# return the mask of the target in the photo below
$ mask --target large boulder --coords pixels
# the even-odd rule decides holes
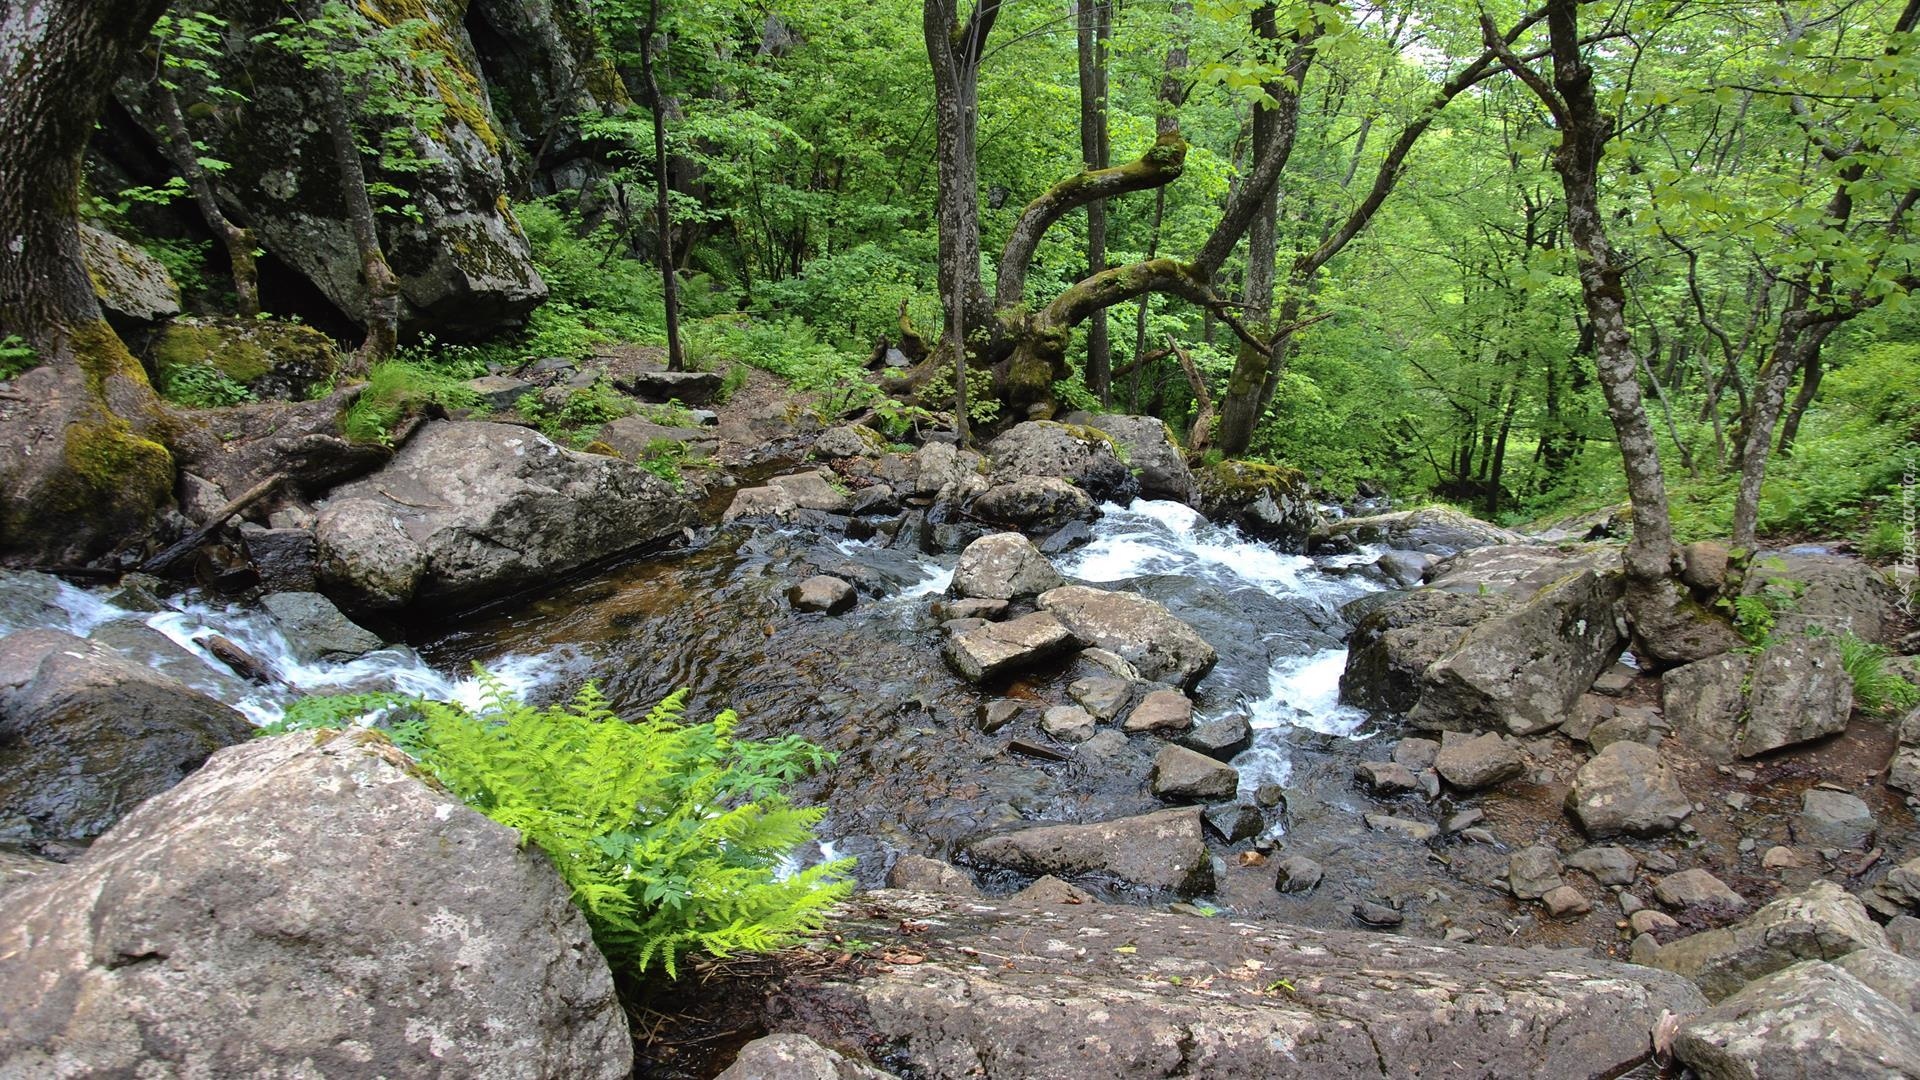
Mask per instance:
[[[1815,960],[1797,964],[1753,983],[1711,1009],[1684,1022],[1673,1042],[1675,1056],[1706,1080],[1787,1080],[1868,1077],[1920,1077],[1920,1028],[1903,1009],[1839,966]]]
[[[362,608],[397,608],[418,602],[467,603],[509,593],[630,549],[674,537],[694,519],[690,503],[666,481],[619,459],[568,451],[528,428],[490,423],[433,422],[425,426],[388,465],[373,476],[335,488],[319,515],[316,528],[322,575],[330,593]]]
[[[993,679],[1005,673],[1029,667],[1069,649],[1075,637],[1058,619],[1044,612],[1036,612],[1007,622],[985,622],[950,636],[944,652],[950,664],[964,677],[977,683]]]
[[[1629,621],[1634,653],[1644,666],[1657,670],[1694,662],[1744,646],[1729,620],[1696,597],[1683,583],[1669,579],[1654,581],[1629,580],[1625,586],[1623,604]]]
[[[1066,878],[1088,875],[1106,875],[1149,890],[1195,895],[1213,888],[1213,869],[1204,834],[1201,807],[1185,807],[1099,823],[1038,825],[971,841],[965,851],[973,862],[1033,875],[1051,875]]]
[[[1673,772],[1655,750],[1637,742],[1612,742],[1578,769],[1566,798],[1566,807],[1589,837],[1604,838],[1626,834],[1645,837],[1672,831],[1693,809]]]
[[[1427,1076],[1568,1078],[1621,1075],[1650,1057],[1650,1034],[1664,1011],[1686,1016],[1702,1007],[1698,992],[1675,976],[1572,954],[1441,943],[1359,931],[1322,932],[1244,918],[1212,919],[1087,902],[1046,906],[881,892],[843,931],[924,958],[923,963],[886,965],[846,981],[791,980],[782,992],[825,1029],[812,1032],[828,1044],[885,1045],[902,1073],[945,1080],[967,1077],[1386,1077]]]
[[[443,67],[430,77],[447,108],[436,124],[407,133],[406,143],[420,161],[402,171],[384,171],[370,159],[368,180],[404,192],[408,213],[378,214],[381,246],[399,281],[406,323],[447,336],[475,336],[516,322],[547,296],[524,233],[509,206],[502,156],[505,151],[460,5],[412,4],[395,16],[422,20],[424,47],[436,51]],[[245,0],[198,0],[189,7],[224,19],[223,46],[211,63],[226,86],[246,86],[246,108],[209,108],[194,131],[211,155],[232,164],[212,178],[220,196],[250,226],[262,247],[310,282],[342,312],[357,319],[366,309],[366,290],[327,127],[314,119],[322,114],[322,84],[288,51],[260,39],[285,13],[276,6]],[[123,80],[117,88],[120,102],[162,144],[165,121],[147,96],[146,81]],[[186,102],[206,100],[204,80],[187,71],[177,76]]]
[[[625,1078],[632,1068],[630,1036],[608,969],[568,891],[543,855],[447,794],[416,779],[409,763],[378,735],[289,735],[228,749],[182,785],[140,807],[67,870],[37,877],[0,899],[0,1076],[461,1076]]]
[[[1830,637],[1814,638],[1796,636],[1779,639],[1756,658],[1749,680],[1751,688],[1747,696],[1747,717],[1735,750],[1742,757],[1750,757],[1845,730],[1852,709],[1852,680],[1843,667],[1838,642]]]
[[[350,660],[383,647],[384,643],[380,637],[352,622],[323,595],[311,592],[268,593],[261,598],[261,604],[268,612],[296,659],[309,663],[317,661],[334,662]]]
[[[1692,978],[1711,1001],[1731,995],[1748,982],[1803,960],[1833,960],[1862,948],[1888,949],[1886,933],[1870,918],[1863,904],[1840,886],[1828,881],[1816,881],[1804,891],[1768,903],[1742,922],[1677,939],[1661,947],[1652,958],[1653,965]]]
[[[1311,532],[1321,523],[1305,479],[1298,469],[1237,460],[1226,460],[1200,469],[1194,476],[1201,511],[1212,520],[1233,524],[1244,534],[1290,552],[1305,552]]]
[[[1371,607],[1349,636],[1347,661],[1340,680],[1341,696],[1344,703],[1371,711],[1409,712],[1419,701],[1424,670],[1454,649],[1470,628],[1491,617],[1504,606],[1500,599],[1433,589],[1423,589]]]
[[[1799,637],[1810,628],[1831,635],[1851,634],[1866,641],[1892,646],[1901,623],[1899,591],[1880,571],[1856,558],[1807,552],[1761,553],[1743,583],[1743,593],[1756,596],[1771,587],[1792,591],[1794,601],[1776,614],[1774,637]]]
[[[1127,503],[1139,490],[1139,485],[1119,455],[1116,442],[1104,432],[1089,427],[1037,420],[1017,424],[988,443],[986,449],[991,462],[992,482],[997,485],[1024,478],[1050,477],[1070,482],[1097,500]]]
[[[145,251],[111,233],[83,222],[79,227],[81,255],[94,290],[104,311],[131,324],[151,324],[179,315],[182,309],[180,290],[163,264]]]
[[[1422,674],[1419,701],[1409,718],[1415,725],[1446,729],[1503,729],[1518,735],[1536,734],[1559,725],[1598,675],[1613,663],[1625,642],[1616,624],[1615,603],[1619,594],[1618,579],[1582,569],[1541,590],[1517,608],[1474,626],[1450,652],[1433,662]]]
[[[1157,417],[1116,415],[1102,415],[1091,418],[1091,425],[1111,436],[1123,453],[1125,461],[1137,478],[1141,498],[1169,500],[1189,504],[1197,499],[1195,480],[1183,452],[1175,442],[1166,423]]]
[[[1063,585],[1064,581],[1045,556],[1024,536],[1018,533],[999,533],[982,537],[968,545],[962,552],[954,573],[951,590],[956,596],[1002,600],[1034,596]]]
[[[171,320],[154,338],[145,352],[159,386],[165,387],[185,370],[210,369],[242,385],[259,398],[305,399],[313,389],[333,378],[340,363],[333,340],[314,328],[281,320],[199,317]]]
[[[1192,627],[1172,615],[1162,604],[1136,594],[1069,585],[1039,595],[1038,606],[1058,619],[1082,645],[1111,651],[1132,664],[1143,678],[1189,688],[1214,667],[1217,657],[1215,651]]]
[[[1382,544],[1393,549],[1418,551],[1444,556],[1479,547],[1524,543],[1525,539],[1519,534],[1444,506],[1431,507],[1352,518],[1330,523],[1324,533],[1331,539],[1349,541],[1356,544]]]
[[[968,510],[982,520],[1036,534],[1050,533],[1074,521],[1091,521],[1099,514],[1094,499],[1085,491],[1066,480],[1055,477],[1019,477],[990,486],[974,498]]]
[[[242,716],[216,701],[147,666],[133,663],[105,646],[52,630],[25,630],[0,639],[0,834],[16,842],[85,841],[98,836],[140,803],[176,785],[217,750],[249,738],[253,729]]]

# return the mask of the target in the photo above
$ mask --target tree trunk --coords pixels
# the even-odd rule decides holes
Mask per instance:
[[[365,336],[350,365],[349,375],[365,375],[372,365],[390,357],[397,345],[400,295],[398,280],[387,263],[380,243],[362,159],[352,121],[352,110],[340,74],[328,66],[315,72],[321,84],[323,120],[327,127],[341,186],[341,195],[360,260],[366,293]]]
[[[988,34],[999,11],[999,0],[980,0],[965,24],[957,18],[956,0],[924,0],[923,32],[934,78],[936,150],[938,250],[938,278],[941,294],[947,301],[944,339],[964,338],[968,326],[984,324],[988,316],[987,297],[981,284],[976,152],[978,63]]]
[[[1826,337],[1840,324],[1838,319],[1817,319],[1807,312],[1805,292],[1796,288],[1795,298],[1781,321],[1771,354],[1760,370],[1748,409],[1741,419],[1742,437],[1739,453],[1739,480],[1733,517],[1732,546],[1749,551],[1755,550],[1760,495],[1772,448],[1775,426],[1782,412],[1787,388],[1795,372],[1816,360]]]
[[[16,335],[35,349],[40,365],[14,379],[16,395],[0,401],[0,557],[43,564],[80,561],[140,537],[156,508],[170,497],[173,459],[152,436],[165,430],[162,412],[141,368],[105,322],[81,255],[76,221],[83,156],[116,72],[121,72],[166,5],[158,0],[109,5],[80,0],[8,0],[0,9],[0,146],[0,277],[0,335]]]
[[[1184,76],[1187,60],[1185,37],[1186,17],[1191,7],[1189,0],[1174,0],[1173,15],[1178,27],[1174,40],[1169,44],[1163,65],[1163,73],[1156,101],[1156,135],[1161,136],[1179,133],[1178,110],[1186,95]],[[1138,410],[1141,385],[1146,365],[1141,361],[1147,350],[1149,294],[1142,294],[1136,306],[1134,359],[1128,397],[1129,410]],[[1146,251],[1146,259],[1157,258],[1166,205],[1165,188],[1157,188],[1155,192],[1155,202]]]
[[[680,337],[677,274],[673,253],[669,193],[670,186],[669,163],[666,151],[666,106],[661,93],[654,61],[659,12],[659,0],[650,0],[647,20],[641,36],[640,61],[651,114],[655,169],[655,209],[658,255],[661,270],[668,353],[668,370],[684,371],[685,359]]]
[[[202,216],[211,231],[220,238],[230,260],[230,275],[235,289],[237,313],[245,318],[257,315],[261,310],[256,260],[254,255],[255,239],[250,231],[240,227],[229,219],[219,205],[211,181],[199,163],[199,154],[175,92],[158,79],[155,85],[156,101],[166,130],[169,155],[185,181]]]
[[[1776,452],[1781,458],[1790,457],[1796,440],[1799,427],[1811,403],[1817,394],[1824,372],[1820,351],[1815,349],[1805,358],[1800,385],[1793,402],[1783,420],[1777,442]]]
[[[1111,0],[1077,0],[1078,71],[1082,154],[1088,171],[1104,170],[1111,165],[1107,125],[1107,53],[1111,14]],[[1110,400],[1111,362],[1107,315],[1104,310],[1093,313],[1088,322],[1086,384],[1105,406]],[[1105,199],[1088,203],[1088,276],[1107,269],[1106,250],[1107,213]]]

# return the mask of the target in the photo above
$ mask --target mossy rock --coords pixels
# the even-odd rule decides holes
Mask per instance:
[[[1256,499],[1264,493],[1278,499],[1285,497],[1298,498],[1307,495],[1308,486],[1301,470],[1288,466],[1229,459],[1196,470],[1195,477],[1203,497],[1213,501],[1232,503],[1245,503]]]
[[[225,318],[179,319],[167,325],[154,340],[147,355],[157,381],[164,384],[169,373],[178,368],[211,367],[263,398],[305,399],[313,388],[333,378],[340,360],[332,340],[321,332],[305,326],[274,320]]]

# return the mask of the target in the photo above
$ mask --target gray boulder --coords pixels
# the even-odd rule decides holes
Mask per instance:
[[[1184,807],[1099,823],[1040,825],[975,840],[965,847],[973,861],[1028,874],[1071,877],[1103,873],[1147,889],[1196,896],[1213,888],[1213,867],[1204,834],[1200,807]]]
[[[1131,711],[1122,725],[1122,730],[1129,734],[1147,733],[1171,738],[1190,730],[1193,725],[1192,702],[1183,692],[1169,689],[1158,689],[1147,693]]]
[[[818,458],[833,460],[862,457],[876,457],[885,450],[886,440],[874,429],[856,425],[840,425],[826,430],[817,436],[810,450],[811,455]]]
[[[1631,852],[1619,846],[1600,846],[1581,849],[1568,857],[1565,864],[1589,875],[1602,885],[1631,885],[1637,876],[1638,862]]]
[[[850,498],[835,482],[830,473],[817,470],[773,477],[768,480],[769,486],[785,494],[797,508],[839,514],[850,510]]]
[[[1794,823],[1796,838],[1802,843],[1817,847],[1847,850],[1865,850],[1877,825],[1872,810],[1865,801],[1851,794],[1818,788],[1810,788],[1802,793],[1802,807]]]
[[[1232,799],[1238,788],[1238,773],[1232,766],[1175,744],[1166,744],[1155,757],[1149,780],[1154,796],[1171,803]]]
[[[1243,714],[1236,714],[1196,725],[1178,738],[1179,744],[1222,761],[1228,761],[1250,748],[1254,739],[1250,720]]]
[[[1661,947],[1651,961],[1655,966],[1690,977],[1712,1001],[1724,998],[1748,982],[1802,960],[1833,960],[1862,948],[1888,949],[1886,933],[1870,918],[1863,904],[1836,884],[1818,880],[1802,892],[1770,902],[1739,923],[1678,939]]]
[[[296,659],[308,663],[319,661],[336,662],[350,660],[385,646],[380,637],[352,622],[326,596],[311,592],[267,593],[260,602],[272,618]]]
[[[1008,622],[988,622],[949,637],[945,650],[946,659],[965,677],[977,684],[1010,671],[1032,666],[1071,647],[1075,638],[1059,620],[1044,612],[1036,612]]]
[[[1517,735],[1537,734],[1559,725],[1597,676],[1614,662],[1625,642],[1616,627],[1615,604],[1619,595],[1618,578],[1581,570],[1543,589],[1516,608],[1472,627],[1453,649],[1432,663],[1422,674],[1419,701],[1409,718],[1413,724],[1444,728],[1471,727],[1507,730]]]
[[[1161,499],[1191,504],[1197,500],[1196,483],[1182,451],[1175,442],[1165,422],[1156,417],[1115,415],[1102,415],[1092,418],[1091,425],[1111,436],[1123,452],[1125,461],[1137,478],[1140,497],[1148,499]]]
[[[81,255],[95,292],[103,308],[110,313],[133,323],[154,323],[181,314],[181,292],[164,265],[144,250],[104,230],[83,222],[79,227]]]
[[[631,1042],[606,963],[550,863],[515,834],[415,778],[409,765],[377,734],[326,739],[299,733],[231,748],[176,789],[139,807],[70,868],[35,879],[0,899],[0,1075],[281,1076],[293,1068],[330,1076],[626,1077],[632,1068]]]
[[[16,841],[84,842],[98,836],[140,803],[176,785],[218,749],[249,739],[254,729],[240,714],[150,667],[132,662],[107,647],[52,630],[25,630],[0,639],[0,826]]]
[[[1851,1077],[1920,1077],[1920,1032],[1908,1014],[1841,967],[1815,960],[1797,964],[1755,982],[1713,1008],[1683,1023],[1673,1043],[1675,1056],[1706,1080],[1840,1080]]]
[[[1911,1017],[1920,1017],[1920,959],[1912,958],[1890,950],[1869,947],[1850,953],[1833,962],[1835,966],[1847,971]]]
[[[1510,857],[1507,876],[1510,890],[1520,899],[1537,899],[1566,884],[1561,875],[1563,865],[1558,851],[1549,845],[1535,844],[1522,849]]]
[[[1652,1028],[1664,1011],[1686,1016],[1702,1006],[1698,993],[1675,976],[1565,953],[1450,945],[1362,931],[1322,932],[1244,918],[1212,919],[1095,903],[1035,908],[889,893],[876,896],[846,932],[926,956],[926,960],[835,982],[793,979],[783,989],[833,1028],[817,1034],[826,1040],[877,1038],[895,1052],[903,1071],[941,1080],[970,1076],[1058,1078],[1109,1077],[1447,1076],[1568,1078],[1620,1075],[1647,1059]]]
[[[1567,808],[1590,838],[1604,838],[1625,834],[1647,837],[1673,830],[1693,809],[1672,771],[1655,750],[1635,742],[1617,742],[1606,747],[1578,769],[1565,801]]]
[[[1018,477],[989,487],[977,495],[969,507],[975,517],[1036,534],[1052,533],[1075,521],[1091,521],[1098,515],[1095,501],[1088,493],[1065,480],[1055,477]]]
[[[1746,653],[1722,653],[1670,669],[1660,676],[1663,715],[1677,738],[1714,761],[1729,762],[1735,758],[1745,711],[1747,682],[1752,670],[1752,658]]]
[[[1655,883],[1653,891],[1662,904],[1677,910],[1700,908],[1727,910],[1736,910],[1746,907],[1746,899],[1708,871],[1699,867],[1667,875]]]
[[[1745,644],[1726,617],[1701,602],[1685,585],[1675,580],[1663,579],[1654,582],[1628,581],[1624,590],[1623,606],[1628,614],[1634,653],[1643,665],[1655,671],[1690,663],[1740,648]]]
[[[889,888],[942,893],[972,897],[981,895],[970,874],[946,862],[920,855],[909,854],[899,857],[888,871],[886,881]]]
[[[695,457],[711,456],[719,447],[719,438],[710,428],[665,426],[638,416],[618,417],[601,426],[596,438],[611,448],[622,458],[629,461],[640,461],[665,449],[681,448]]]
[[[954,573],[951,590],[955,596],[1003,600],[1035,596],[1064,584],[1064,580],[1040,551],[1023,534],[1005,531],[976,539],[963,550]]]
[[[894,1075],[826,1047],[806,1036],[797,1034],[776,1034],[758,1038],[742,1047],[732,1064],[717,1076],[715,1080],[890,1080]]]
[[[839,614],[853,607],[857,599],[854,587],[843,579],[828,575],[815,575],[794,584],[786,591],[789,605],[798,611],[832,614]]]
[[[1084,645],[1113,652],[1133,665],[1143,678],[1189,688],[1213,668],[1217,658],[1214,649],[1187,624],[1170,614],[1162,604],[1135,594],[1069,585],[1039,595],[1038,606],[1058,619]]]
[[[1098,429],[1046,421],[1026,421],[1013,426],[988,443],[986,450],[992,465],[992,483],[998,485],[1021,479],[1052,478],[1065,481],[1097,500],[1126,503],[1138,492],[1140,486],[1119,456],[1116,441]]]
[[[1347,538],[1358,544],[1383,544],[1393,549],[1416,551],[1445,556],[1473,548],[1524,543],[1525,537],[1444,506],[1426,508],[1351,518],[1329,524],[1326,529],[1327,536]]]
[[[1845,730],[1852,707],[1852,681],[1842,666],[1838,642],[1831,638],[1795,637],[1780,638],[1755,659],[1747,699],[1747,718],[1735,751],[1742,757],[1750,757]]]
[[[1303,473],[1287,467],[1230,459],[1203,468],[1194,474],[1201,510],[1211,520],[1230,523],[1246,535],[1291,553],[1305,552],[1314,529],[1322,523]]]
[[[1879,570],[1857,558],[1813,553],[1761,553],[1742,586],[1747,596],[1761,593],[1774,583],[1793,582],[1794,600],[1790,607],[1777,613],[1774,637],[1802,637],[1808,628],[1836,636],[1850,633],[1864,640],[1892,646],[1900,624],[1900,593]]]
[[[1510,739],[1492,731],[1476,736],[1450,731],[1442,734],[1441,745],[1434,762],[1434,768],[1450,785],[1468,791],[1480,790],[1516,777],[1524,770],[1525,759],[1518,746]]]
[[[1499,599],[1435,589],[1423,589],[1375,606],[1359,620],[1348,642],[1348,656],[1340,681],[1342,701],[1364,710],[1405,713],[1413,709],[1421,697],[1423,672],[1457,645],[1471,628],[1497,613],[1503,606]]]
[[[621,389],[645,401],[660,403],[677,401],[685,405],[705,405],[719,393],[724,381],[723,376],[716,372],[687,371],[641,370],[616,383]]]
[[[1092,738],[1096,731],[1096,724],[1093,716],[1085,709],[1077,705],[1062,705],[1048,708],[1043,713],[1039,726],[1041,731],[1054,738],[1067,743],[1082,743]]]
[[[326,591],[364,608],[400,608],[418,602],[469,603],[508,593],[631,549],[677,536],[694,518],[690,502],[665,481],[619,459],[568,451],[527,428],[489,423],[429,422],[379,473],[334,489],[320,513],[315,530]]]

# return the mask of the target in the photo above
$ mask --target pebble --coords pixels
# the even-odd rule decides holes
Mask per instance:
[[[1677,930],[1679,926],[1678,921],[1663,913],[1650,909],[1642,909],[1629,916],[1629,923],[1636,935]]]

